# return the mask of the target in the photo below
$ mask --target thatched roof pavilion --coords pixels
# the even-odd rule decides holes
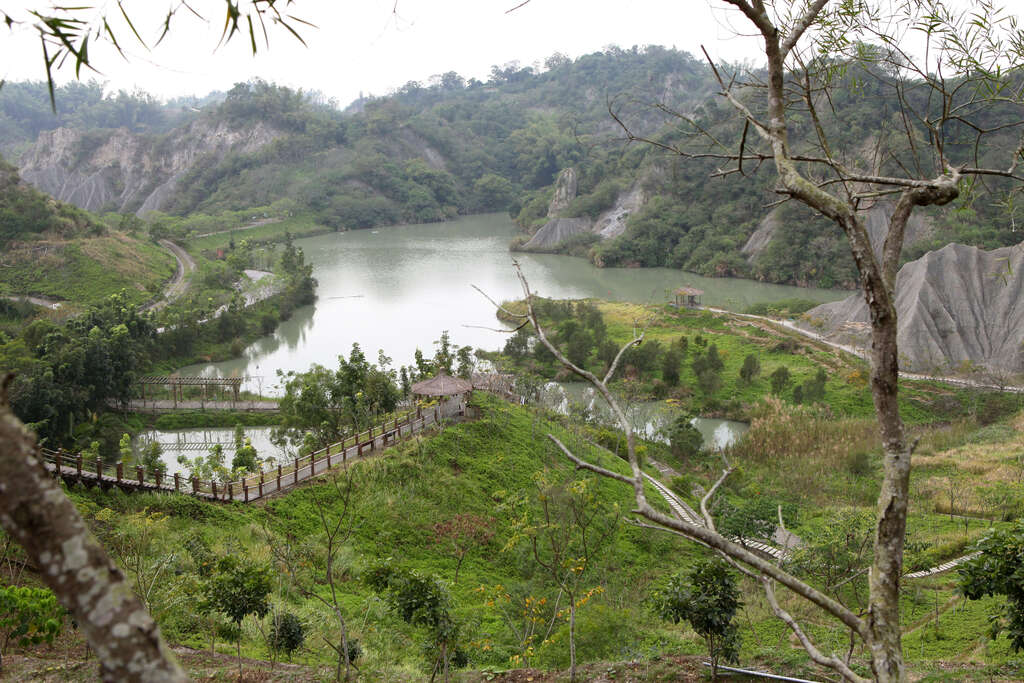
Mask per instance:
[[[689,307],[695,307],[700,306],[700,296],[704,293],[703,290],[685,286],[677,289],[673,292],[675,296],[675,306],[680,307],[686,306]]]
[[[432,378],[413,384],[411,388],[412,393],[416,395],[437,397],[450,396],[469,393],[473,390],[473,386],[469,381],[456,377],[452,377],[442,372]]]

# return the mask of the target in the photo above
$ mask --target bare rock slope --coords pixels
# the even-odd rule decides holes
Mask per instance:
[[[164,138],[136,134],[124,129],[89,133],[63,128],[42,132],[35,144],[21,159],[20,177],[39,189],[61,200],[92,211],[110,209],[142,215],[149,211],[162,209],[178,182],[200,157],[211,155],[220,159],[230,151],[251,152],[273,140],[277,135],[276,131],[262,124],[237,130],[224,124],[200,120],[174,130]]]
[[[897,310],[899,321],[898,339],[902,369],[923,372],[955,368],[965,360],[1006,372],[1024,372],[1024,244],[988,251],[957,244],[950,244],[903,266],[897,277]],[[862,294],[857,293],[841,301],[821,305],[806,313],[805,324],[824,330],[830,338],[846,343],[866,344],[869,316]]]
[[[618,195],[614,204],[594,219],[587,216],[563,217],[559,215],[567,209],[576,196],[578,184],[576,170],[570,167],[563,170],[557,178],[553,196],[548,209],[548,220],[522,248],[528,251],[533,250],[542,251],[555,249],[562,243],[578,234],[594,233],[605,239],[617,237],[625,231],[628,218],[642,207],[647,198],[638,183]]]

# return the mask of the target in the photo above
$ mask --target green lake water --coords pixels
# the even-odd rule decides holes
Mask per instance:
[[[765,284],[749,280],[704,277],[674,269],[596,268],[584,259],[557,255],[511,254],[506,247],[517,229],[504,213],[464,217],[448,223],[400,226],[336,233],[298,240],[319,283],[317,303],[300,309],[273,334],[250,345],[239,359],[184,367],[180,373],[247,377],[246,388],[264,395],[281,394],[277,370],[306,370],[313,363],[334,367],[339,354],[347,355],[355,341],[372,361],[380,349],[398,365],[411,363],[417,346],[429,357],[433,352],[432,342],[446,329],[455,344],[487,349],[501,348],[505,341],[491,303],[471,287],[475,284],[498,302],[522,297],[512,266],[513,257],[519,260],[533,290],[543,296],[559,298],[594,298],[652,304],[668,300],[670,291],[686,284],[704,290],[703,303],[739,311],[754,303],[800,298],[824,302],[846,297],[847,292]]]

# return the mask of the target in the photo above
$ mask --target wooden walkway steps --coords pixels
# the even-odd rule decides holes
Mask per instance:
[[[660,494],[665,500],[676,515],[683,521],[696,525],[705,526],[704,522],[694,509],[687,504],[666,486],[649,475],[642,473],[645,478]],[[747,548],[776,559],[784,558],[789,552],[764,542],[749,539],[733,538],[732,540]]]
[[[908,579],[925,578],[946,572],[980,555],[980,552],[974,552],[954,559],[947,562],[931,568],[905,574],[903,578]]]
[[[644,472],[645,478],[662,496],[676,515],[681,519],[692,524],[704,526],[704,522],[694,510],[663,484]],[[954,559],[934,567],[905,574],[903,579],[915,579],[931,577],[949,571],[981,554],[975,552]],[[784,558],[788,551],[767,543],[756,541],[733,539],[746,547],[777,559]]]
[[[80,483],[108,488],[115,486],[127,491],[146,491],[188,494],[209,501],[250,503],[290,488],[333,468],[378,452],[445,419],[465,415],[467,406],[460,401],[449,401],[426,411],[416,409],[308,455],[232,482],[221,483],[188,478],[180,475],[162,476],[158,473],[147,473],[140,466],[127,473],[123,463],[104,464],[100,458],[86,463],[82,455],[41,449],[45,467],[69,483]]]

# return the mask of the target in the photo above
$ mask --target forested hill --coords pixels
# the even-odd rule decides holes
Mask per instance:
[[[0,246],[5,248],[14,240],[32,239],[44,236],[60,238],[76,237],[85,234],[101,234],[105,228],[96,222],[88,213],[65,203],[56,201],[21,181],[16,168],[0,157]]]
[[[260,82],[238,85],[219,100],[158,106],[145,96],[120,94],[105,105],[73,89],[69,102],[83,101],[80,109],[51,116],[45,85],[11,84],[0,90],[0,149],[12,150],[24,178],[47,191],[92,210],[138,211],[156,209],[178,215],[265,206],[285,197],[314,212],[319,220],[335,228],[355,228],[407,221],[438,221],[462,213],[505,209],[523,193],[549,185],[561,169],[586,159],[592,136],[612,134],[606,98],[629,91],[646,100],[668,100],[673,106],[688,107],[708,94],[705,68],[685,53],[659,48],[627,51],[613,50],[572,60],[552,56],[541,74],[530,68],[496,67],[486,83],[447,73],[430,84],[409,83],[391,96],[360,101],[343,113],[319,97]],[[57,92],[58,103],[68,93]]]
[[[154,211],[185,217],[234,211],[304,212],[333,229],[365,228],[394,223],[443,221],[458,214],[509,210],[527,233],[528,247],[585,254],[600,265],[672,266],[714,275],[741,275],[779,282],[840,286],[853,283],[853,269],[838,230],[787,205],[772,209],[771,173],[750,169],[753,178],[708,180],[711,164],[684,162],[648,145],[625,143],[623,131],[608,113],[611,108],[636,132],[671,143],[679,140],[671,110],[696,116],[726,141],[738,140],[741,130],[715,94],[716,87],[706,64],[683,52],[657,47],[612,49],[571,60],[555,54],[540,68],[494,67],[486,83],[447,72],[427,84],[411,82],[389,96],[359,100],[342,111],[321,96],[259,82],[237,85],[229,93],[162,104],[140,93],[103,98],[97,86],[72,86],[57,93],[60,111],[53,117],[43,84],[7,84],[0,92],[0,149],[10,150],[25,180],[63,199],[93,210],[147,213]],[[911,256],[953,240],[990,248],[1016,242],[1012,216],[982,200],[970,207],[935,211],[915,223],[909,241]],[[857,86],[839,96],[836,119],[827,123],[851,149],[861,149],[885,125],[893,110],[869,88]],[[880,224],[885,219],[886,205],[878,204],[870,221]],[[565,170],[557,200],[553,205],[556,181]],[[554,229],[534,235],[554,218]],[[188,220],[170,222],[188,231]]]

